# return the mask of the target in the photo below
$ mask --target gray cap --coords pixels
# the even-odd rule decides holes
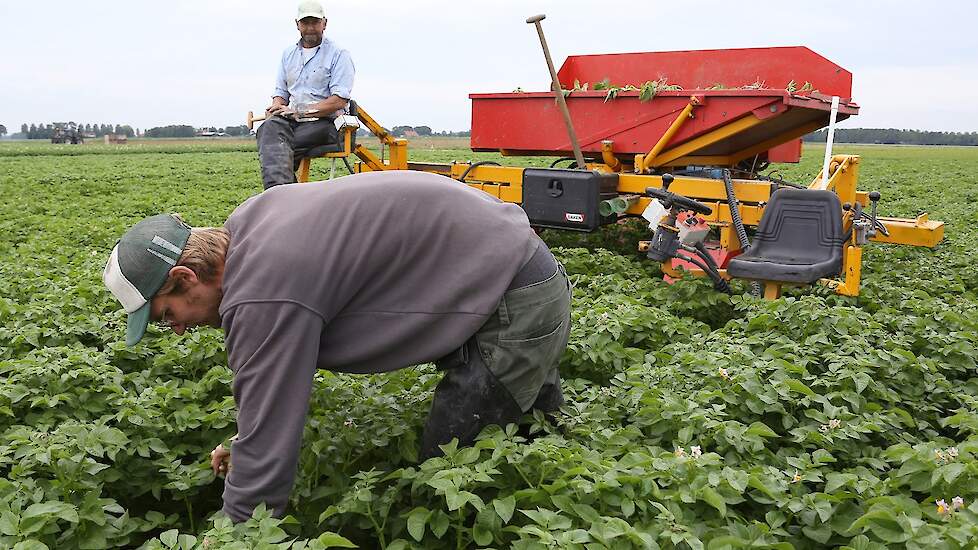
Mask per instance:
[[[137,343],[145,333],[150,317],[150,300],[164,284],[171,268],[177,264],[191,233],[189,226],[171,214],[160,214],[142,220],[123,235],[113,249],[103,272],[103,282],[120,302],[128,315],[126,345],[131,346]]]
[[[325,19],[326,17],[325,10],[319,2],[314,0],[303,0],[298,5],[296,20],[300,20],[307,17],[313,17],[321,19]]]

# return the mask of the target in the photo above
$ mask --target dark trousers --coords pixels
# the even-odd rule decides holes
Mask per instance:
[[[324,119],[308,122],[297,122],[278,116],[272,116],[261,125],[257,132],[257,142],[264,189],[278,185],[296,182],[295,172],[301,160],[310,149],[323,145],[338,143],[338,132],[332,119]]]
[[[446,373],[436,388],[432,405],[422,437],[421,458],[425,459],[442,454],[439,446],[458,438],[460,447],[472,444],[482,429],[491,424],[503,426],[517,422],[524,413],[534,408],[547,412],[556,410],[563,402],[558,364],[569,338],[571,287],[563,267],[558,265],[557,273],[545,280],[506,292],[496,311],[477,333],[457,351],[436,363]]]

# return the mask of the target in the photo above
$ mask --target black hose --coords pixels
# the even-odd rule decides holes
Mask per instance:
[[[718,265],[709,253],[705,246],[702,242],[697,242],[695,245],[697,255],[704,260],[711,269],[716,273],[717,277],[713,278],[714,282],[714,287],[716,290],[724,292],[728,294],[732,294],[728,283],[720,274]]]
[[[494,161],[480,161],[470,165],[461,175],[459,178],[459,182],[464,182],[466,177],[470,172],[473,169],[479,166],[488,165],[494,165],[499,166],[500,164]]]
[[[725,185],[728,206],[730,211],[731,218],[739,240],[742,249],[746,250],[750,244],[739,210],[739,203],[735,195],[729,169],[723,169],[723,178]],[[756,297],[760,297],[762,295],[760,282],[756,281],[751,281],[752,294]]]
[[[346,167],[351,175],[354,174],[354,170],[349,161],[347,157],[342,157],[342,159]]]
[[[730,171],[724,168],[723,175],[728,205],[730,213],[741,247],[745,249],[749,247],[750,243],[739,211],[739,202],[735,195],[732,181],[730,177]]]
[[[555,168],[557,164],[567,161],[573,161],[573,167],[577,167],[576,159],[573,157],[565,157],[557,159],[550,164],[550,168]]]
[[[719,291],[724,292],[728,294],[732,294],[729,284],[719,273],[719,267],[702,242],[697,242],[695,246],[698,255],[716,272],[717,278],[714,278],[714,288]]]
[[[776,184],[779,186],[790,187],[798,189],[808,189],[805,185],[787,181],[783,179],[769,175],[765,176],[762,175],[757,177],[758,180],[763,181],[768,181]]]
[[[676,252],[676,257],[689,262],[695,265],[706,273],[714,283],[714,289],[730,294],[731,292],[729,286],[725,280],[717,272],[712,269],[705,263],[696,257]]]
[[[707,263],[719,273],[719,267],[718,265],[709,253],[706,247],[703,242],[696,242],[695,247],[699,253],[700,257],[701,255]]]

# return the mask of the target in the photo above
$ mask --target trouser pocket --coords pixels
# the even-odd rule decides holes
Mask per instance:
[[[476,335],[482,355],[489,369],[509,390],[523,411],[533,408],[546,384],[557,387],[550,389],[551,397],[546,400],[549,410],[560,404],[558,362],[567,344],[570,328],[570,294],[568,281],[562,269],[558,269],[552,278],[542,282],[507,292],[504,296],[494,323],[490,323]]]

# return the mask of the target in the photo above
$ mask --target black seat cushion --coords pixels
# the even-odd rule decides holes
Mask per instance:
[[[335,153],[344,151],[344,145],[342,135],[339,135],[339,142],[321,145],[311,148],[302,155],[306,158],[316,158],[321,157],[328,153]],[[352,116],[357,116],[357,106],[355,101],[350,100],[348,104],[348,113]],[[356,147],[356,131],[351,134],[351,150]]]
[[[843,234],[842,227],[842,210],[838,196],[832,191],[797,189],[781,189],[772,194],[763,214],[752,244],[744,253],[730,260],[727,271],[729,275],[740,278],[800,283],[813,283],[821,278],[838,275],[841,270]]]

